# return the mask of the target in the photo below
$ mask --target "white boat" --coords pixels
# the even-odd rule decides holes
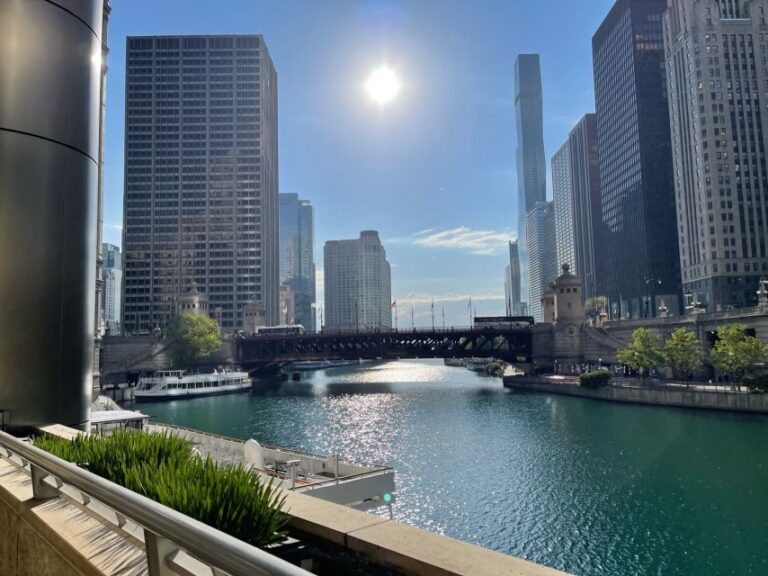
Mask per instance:
[[[465,367],[472,371],[479,372],[485,372],[486,368],[493,360],[492,358],[468,358],[465,362]]]
[[[215,371],[209,374],[194,374],[186,375],[184,370],[157,371],[153,376],[141,378],[134,392],[135,400],[140,401],[153,401],[183,399],[240,392],[250,390],[252,383],[247,372],[237,371]]]

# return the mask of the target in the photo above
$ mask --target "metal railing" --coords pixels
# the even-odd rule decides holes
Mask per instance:
[[[177,562],[181,550],[213,569],[214,575],[228,574],[232,576],[306,576],[311,573],[178,512],[100,477],[37,448],[6,433],[0,431],[0,456],[20,458],[23,466],[29,465],[32,480],[33,496],[37,501],[59,497],[64,483],[80,491],[87,505],[91,498],[105,505],[117,514],[119,528],[129,519],[143,528],[149,576],[176,576],[190,573]],[[45,481],[50,475],[55,479],[55,485]]]

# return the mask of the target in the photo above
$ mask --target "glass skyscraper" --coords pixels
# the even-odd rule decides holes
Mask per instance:
[[[586,114],[571,131],[569,135],[569,143],[571,186],[573,201],[573,220],[575,264],[578,275],[582,281],[584,298],[588,299],[602,294],[604,289],[601,265],[605,259],[601,239],[602,235],[600,193],[600,179],[597,134],[597,120],[595,114]]]
[[[555,212],[553,202],[536,202],[533,208],[529,211],[527,221],[528,244],[530,261],[530,297],[529,306],[530,314],[538,322],[543,321],[543,313],[541,300],[549,284],[555,280],[558,276],[555,223]]]
[[[279,226],[280,230],[280,285],[289,289],[293,294],[295,313],[295,323],[300,324],[308,331],[315,331],[315,272],[314,249],[314,210],[309,201],[299,199],[298,194],[280,194]]]
[[[574,247],[573,204],[573,192],[571,168],[571,155],[570,144],[568,139],[555,154],[552,159],[552,179],[555,225],[557,265],[558,270],[562,269],[563,264],[568,264],[572,273],[578,276],[580,271],[576,265]]]
[[[667,7],[667,0],[617,0],[593,38],[593,54],[600,174],[602,241],[605,257],[605,287],[614,316],[638,318],[654,316],[662,302],[672,311],[677,311],[680,299],[680,275],[678,245],[669,117],[662,31],[662,17]]]
[[[526,224],[528,213],[537,202],[546,201],[546,166],[543,133],[543,103],[540,59],[538,54],[519,54],[515,63],[515,99],[517,142],[516,160],[517,164],[518,196],[518,238],[522,239],[520,256],[523,297],[529,297],[529,281]]]
[[[124,330],[128,332],[152,330],[155,326],[165,326],[176,311],[178,298],[194,284],[208,297],[212,313],[221,320],[222,330],[235,330],[241,326],[244,307],[249,301],[258,303],[265,310],[267,324],[277,324],[279,308],[277,75],[263,38],[258,35],[239,36],[187,36],[131,37],[127,38],[124,227]]]

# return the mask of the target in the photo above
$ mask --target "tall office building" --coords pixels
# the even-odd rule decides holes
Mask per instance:
[[[390,266],[386,259],[386,252],[376,231],[362,231],[359,239],[331,241],[326,242],[324,249],[325,328],[331,330],[364,330],[387,329],[392,327],[391,302],[391,275]]]
[[[101,295],[101,305],[103,329],[112,334],[119,334],[120,330],[122,281],[122,255],[119,247],[108,243],[102,243],[103,265],[103,283]]]
[[[528,296],[529,288],[528,257],[526,227],[527,215],[537,202],[546,201],[546,166],[543,133],[543,102],[540,58],[538,54],[519,54],[515,63],[515,98],[517,145],[516,155],[518,188],[518,238],[523,239],[520,247],[521,281],[524,298]]]
[[[638,318],[655,315],[662,301],[673,313],[677,311],[680,299],[680,272],[678,258],[671,256],[678,253],[671,143],[662,29],[662,19],[668,0],[617,0],[593,38],[593,55],[601,187],[602,244],[605,250],[605,290],[611,302],[613,316]]]
[[[569,133],[570,170],[573,211],[574,250],[576,274],[581,278],[583,288],[582,295],[586,300],[602,294],[604,290],[603,275],[601,266],[605,258],[601,240],[602,235],[600,193],[600,177],[597,132],[597,119],[595,114],[586,114]]]
[[[552,171],[553,201],[555,224],[557,264],[557,270],[561,269],[563,264],[568,264],[572,273],[578,276],[579,272],[575,262],[573,214],[573,199],[571,165],[571,153],[569,140],[567,140],[555,154],[551,161]]]
[[[521,282],[519,252],[518,240],[509,241],[509,263],[505,268],[505,285],[506,307],[508,315],[524,315],[521,299]]]
[[[768,0],[670,0],[665,22],[667,73],[669,80],[674,167],[683,291],[713,310],[756,305],[760,278],[768,272],[768,172],[765,155],[765,139],[768,134],[768,57],[766,17]]]
[[[131,37],[127,38],[124,227],[124,330],[128,332],[151,330],[166,325],[176,311],[178,300],[194,283],[207,297],[224,330],[239,329],[246,303],[261,303],[268,324],[277,324],[279,311],[277,76],[264,39],[258,35],[241,36],[187,36]]]
[[[295,322],[302,325],[308,331],[315,331],[315,272],[314,249],[314,210],[308,200],[300,200],[297,194],[280,194],[280,285],[289,288],[293,294],[295,310]]]
[[[538,322],[543,321],[543,314],[541,300],[549,284],[555,280],[558,274],[555,223],[555,210],[552,202],[537,202],[529,212],[526,225],[528,233],[528,243],[530,263],[530,299],[529,306],[530,314]]]

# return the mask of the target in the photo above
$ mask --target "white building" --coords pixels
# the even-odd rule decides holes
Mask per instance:
[[[392,327],[391,300],[391,273],[385,250],[376,231],[362,231],[359,239],[333,241],[325,242],[324,254],[325,329],[336,330],[373,330],[382,328],[387,329]]]
[[[108,243],[102,243],[103,259],[101,301],[102,330],[107,330],[112,334],[120,334],[120,328],[122,284],[122,255],[119,247]]]

